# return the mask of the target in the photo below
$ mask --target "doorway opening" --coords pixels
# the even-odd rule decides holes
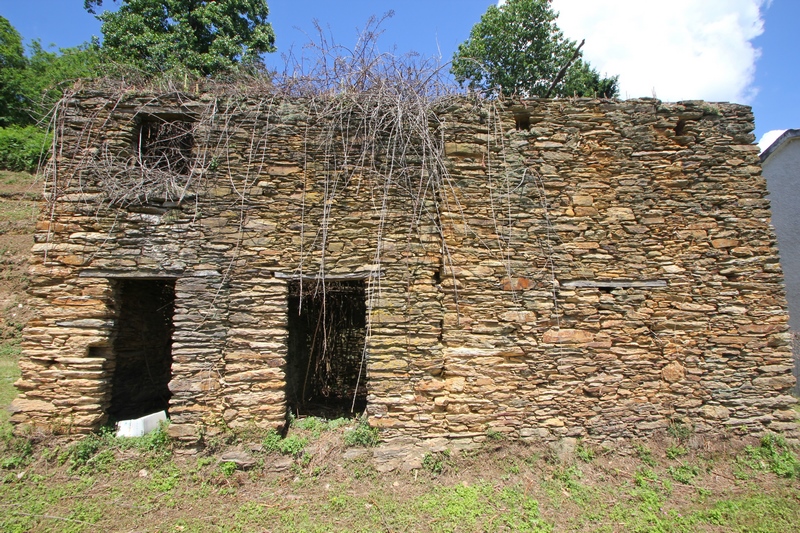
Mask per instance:
[[[326,281],[291,281],[288,285],[288,351],[286,369],[286,390],[289,407],[295,415],[309,415],[331,418],[359,415],[366,408],[367,384],[364,360],[366,341],[366,293],[364,280]]]
[[[168,386],[172,376],[172,350],[173,315],[175,299],[175,280],[159,280],[123,279],[116,282],[116,299],[118,308],[117,331],[112,347],[113,359],[111,402],[108,413],[111,422],[137,418],[160,411],[168,411],[171,394]]]

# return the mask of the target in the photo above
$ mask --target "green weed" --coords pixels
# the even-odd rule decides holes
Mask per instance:
[[[235,462],[231,461],[224,461],[219,464],[219,469],[224,475],[229,477],[235,473],[237,466]]]
[[[743,453],[736,457],[736,463],[740,468],[736,477],[747,477],[740,467],[747,467],[755,471],[770,471],[780,477],[789,478],[800,478],[800,461],[791,449],[783,436],[772,434],[767,434],[762,437],[759,447],[747,446]]]
[[[442,450],[444,451],[427,453],[423,458],[422,467],[433,474],[437,475],[444,472],[453,465],[449,450]]]
[[[33,452],[32,443],[28,438],[16,436],[12,433],[10,427],[6,427],[0,434],[0,439],[2,455],[0,458],[0,468],[10,470],[16,469],[27,464],[30,460]]]
[[[505,439],[505,435],[501,432],[498,431],[491,428],[490,428],[486,430],[486,435],[488,439],[497,441],[501,441]]]
[[[303,430],[309,431],[318,436],[325,429],[326,425],[325,421],[317,417],[310,416],[306,417],[293,419],[291,426]]]
[[[115,437],[111,432],[110,428],[100,431],[106,431],[105,438],[110,444],[119,449],[136,449],[144,452],[171,453],[171,441],[167,433],[168,423],[161,423],[157,429],[139,437]]]
[[[352,419],[342,417],[329,420],[317,417],[308,416],[301,418],[292,418],[291,423],[291,427],[311,432],[314,438],[318,438],[322,432],[334,430],[344,426],[350,423]]]
[[[362,420],[357,424],[355,428],[344,433],[344,442],[346,446],[352,447],[356,446],[369,447],[373,447],[377,445],[379,441],[379,432],[378,428],[370,427],[367,422]]]
[[[710,509],[699,511],[694,515],[697,520],[709,524],[725,527],[735,531],[767,533],[782,533],[795,530],[800,522],[800,507],[792,497],[766,494],[754,494],[733,499],[725,500],[714,503]]]
[[[691,426],[687,425],[680,421],[672,420],[667,429],[667,433],[672,437],[676,439],[681,442],[685,442],[692,435],[693,429]]]
[[[689,453],[685,447],[677,445],[669,445],[665,451],[667,458],[673,460],[680,457],[687,455]]]
[[[590,445],[579,440],[576,447],[576,456],[582,461],[586,463],[590,463],[595,457],[595,451]]]
[[[72,472],[80,470],[86,467],[98,452],[104,443],[104,439],[101,435],[95,434],[90,434],[71,446],[67,451],[61,462],[68,461]]]
[[[645,464],[651,467],[654,467],[658,464],[652,454],[652,451],[648,447],[643,444],[638,442],[634,442],[633,446],[640,460]]]
[[[641,488],[647,488],[651,487],[651,483],[657,481],[658,477],[656,473],[652,470],[648,468],[639,468],[634,474],[634,485]]]
[[[579,480],[582,478],[582,472],[574,465],[570,465],[570,466],[558,468],[553,472],[553,478],[562,483],[564,487],[570,490],[576,490],[580,488]]]
[[[422,513],[430,519],[429,526],[434,531],[472,531],[476,530],[491,531],[547,532],[552,531],[552,526],[541,518],[537,501],[525,495],[520,487],[507,487],[497,492],[489,483],[481,483],[474,485],[459,485],[439,488],[418,498],[416,503]]]
[[[673,479],[681,484],[690,485],[699,474],[699,468],[695,465],[691,465],[686,462],[684,462],[677,466],[673,466],[669,467],[668,472]]]
[[[308,443],[308,439],[297,435],[291,435],[285,438],[281,438],[279,434],[275,430],[271,430],[262,440],[262,444],[265,450],[269,452],[277,452],[283,455],[299,456],[303,451],[305,447]]]

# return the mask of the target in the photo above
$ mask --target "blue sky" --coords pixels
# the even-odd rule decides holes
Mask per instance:
[[[771,130],[800,128],[800,110],[796,88],[800,83],[800,55],[795,50],[800,21],[800,0],[554,0],[554,6],[560,13],[559,23],[567,36],[576,40],[586,38],[585,57],[603,73],[620,75],[622,97],[655,96],[667,101],[694,99],[734,101],[754,106],[757,140]],[[271,0],[269,4],[279,52],[267,57],[268,65],[282,70],[282,54],[292,49],[296,55],[314,34],[312,20],[316,18],[338,43],[350,46],[371,15],[380,16],[392,9],[396,15],[384,22],[380,49],[400,53],[415,51],[426,56],[441,56],[446,63],[460,42],[466,39],[471,28],[494,0]],[[74,46],[101,34],[99,21],[82,9],[83,0],[0,0],[0,14],[10,20],[27,42],[35,38],[58,47]],[[107,8],[116,5],[110,0],[106,0]]]

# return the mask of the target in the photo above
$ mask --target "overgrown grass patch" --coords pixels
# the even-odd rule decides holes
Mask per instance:
[[[432,453],[421,471],[380,473],[370,451],[354,455],[355,459],[344,459],[343,431],[326,435],[325,421],[307,421],[291,428],[298,433],[283,440],[277,433],[238,437],[228,444],[247,450],[264,446],[264,452],[252,452],[260,460],[246,472],[220,461],[221,450],[192,451],[175,448],[164,435],[153,434],[137,439],[117,439],[109,430],[70,441],[58,437],[40,442],[23,439],[16,442],[30,447],[24,462],[1,471],[5,476],[0,485],[0,531],[106,531],[110,530],[328,532],[373,532],[595,531],[599,532],[800,531],[800,489],[795,478],[780,477],[775,458],[792,449],[779,439],[769,439],[750,449],[740,446],[738,454],[716,454],[712,460],[699,450],[676,459],[655,460],[653,453],[629,454],[602,453],[590,461],[552,462],[546,448],[528,447],[505,441],[465,453]],[[738,456],[762,461],[746,483],[738,482],[729,474]],[[272,471],[269,465],[288,462],[278,455],[284,452],[293,458],[291,467]],[[640,443],[641,450],[658,449],[659,443]],[[310,450],[315,455],[311,464],[302,466]],[[11,458],[7,447],[0,458]],[[652,459],[652,467],[640,457]],[[682,474],[691,485],[683,485]]]
[[[437,488],[418,498],[414,503],[425,515],[430,517],[429,527],[431,531],[475,531],[478,525],[485,531],[511,531],[544,532],[552,531],[552,525],[543,520],[540,514],[538,502],[526,495],[520,486],[509,486],[498,490],[488,483],[483,482],[472,485],[459,485]]]
[[[9,415],[7,407],[16,396],[17,392],[13,385],[20,375],[18,363],[19,351],[19,344],[17,340],[13,340],[0,343],[0,429],[8,423]]]
[[[736,476],[745,479],[749,477],[748,471],[769,471],[780,477],[800,479],[800,463],[794,449],[790,446],[782,435],[768,434],[761,438],[759,446],[747,446],[736,458]]]

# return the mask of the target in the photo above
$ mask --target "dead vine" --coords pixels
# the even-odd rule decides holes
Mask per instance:
[[[381,267],[391,198],[407,198],[408,235],[419,234],[423,228],[435,228],[443,260],[442,271],[451,271],[456,314],[460,308],[454,262],[445,235],[454,231],[480,238],[468,225],[459,201],[459,188],[451,174],[443,140],[449,125],[442,121],[440,111],[473,98],[474,109],[481,107],[478,95],[462,95],[447,74],[447,66],[415,55],[398,56],[378,50],[383,18],[370,20],[353,48],[341,46],[317,26],[317,35],[300,57],[288,55],[284,72],[269,79],[247,79],[216,86],[212,81],[195,82],[194,96],[189,82],[161,81],[160,93],[151,85],[142,90],[120,82],[109,82],[94,89],[105,101],[88,118],[73,102],[75,93],[66,95],[53,112],[53,158],[45,170],[52,218],[57,200],[69,191],[81,190],[85,209],[120,209],[161,216],[172,208],[194,204],[196,220],[199,196],[226,180],[237,201],[226,207],[239,213],[238,239],[218,290],[225,285],[237,261],[253,203],[252,193],[269,164],[268,149],[286,127],[286,108],[301,101],[302,114],[291,127],[304,127],[303,153],[298,156],[305,177],[302,190],[301,255],[294,271],[300,281],[298,295],[325,293],[328,243],[338,201],[348,194],[368,192],[371,204],[364,208],[377,221],[371,262],[376,274],[367,277],[365,338],[356,386],[358,390],[372,330],[372,311],[381,292]],[[538,193],[546,228],[541,243],[550,263],[544,270],[550,275],[554,300],[556,293],[552,262],[554,234],[541,178],[505,145],[503,123],[495,101],[486,106],[486,169],[490,189],[489,200],[496,242],[480,242],[505,262],[508,278],[512,278],[513,206],[528,185]],[[155,95],[137,109],[128,129],[109,124],[117,107],[132,95]],[[322,180],[322,199],[309,200],[309,193]],[[229,149],[234,144],[247,146],[243,153]],[[303,288],[304,280],[314,280],[315,287]],[[64,138],[78,141],[66,147]],[[333,345],[324,337],[320,346]]]

